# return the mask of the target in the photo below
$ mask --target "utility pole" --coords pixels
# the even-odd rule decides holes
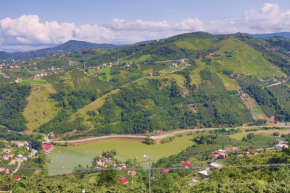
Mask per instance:
[[[144,155],[142,156],[146,158],[147,158],[148,165],[149,177],[148,175],[149,179],[149,193],[151,193],[151,160],[150,156]]]
[[[149,176],[149,193],[151,193],[151,162],[150,164],[151,159],[149,155],[148,158],[148,162]]]

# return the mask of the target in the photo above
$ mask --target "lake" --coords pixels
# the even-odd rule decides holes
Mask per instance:
[[[117,152],[118,159],[122,161],[132,158],[132,159],[136,157],[138,162],[147,160],[142,155],[146,155],[150,156],[152,161],[156,161],[161,158],[165,156],[166,157],[171,155],[176,154],[180,151],[194,144],[194,142],[190,140],[194,136],[185,136],[181,137],[177,137],[171,142],[163,144],[153,145],[147,145],[137,141],[109,141],[99,142],[77,146],[61,147],[55,147],[49,157],[53,162],[48,164],[48,171],[49,175],[57,175],[65,173],[69,173],[76,167],[80,164],[84,167],[88,166],[91,167],[91,162],[96,155],[101,155],[103,151],[107,151],[115,148]],[[142,163],[143,168],[147,168],[147,163]]]

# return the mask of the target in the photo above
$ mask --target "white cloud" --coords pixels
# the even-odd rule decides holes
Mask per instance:
[[[38,15],[24,15],[16,19],[8,18],[0,19],[0,50],[6,50],[11,51],[16,49],[21,50],[36,49],[50,45],[60,44],[72,39],[81,40],[98,43],[107,43],[122,44],[154,39],[162,38],[182,33],[198,31],[207,31],[213,33],[234,33],[238,32],[257,33],[266,33],[284,31],[290,31],[290,11],[281,12],[277,4],[266,3],[260,10],[247,10],[238,17],[219,21],[212,21],[206,24],[202,23],[198,18],[188,18],[182,21],[175,23],[171,23],[167,21],[146,21],[142,20],[126,21],[122,19],[116,18],[109,22],[102,25],[93,25],[85,24],[77,27],[74,23],[59,23],[55,21],[48,22],[40,22]]]
[[[280,12],[278,4],[274,4],[266,3],[259,11],[255,10],[248,10],[246,11],[236,19],[230,19],[219,21],[211,21],[208,27],[208,31],[215,33],[234,33],[238,32],[253,33],[268,33],[286,31],[290,31],[290,10],[285,12]]]

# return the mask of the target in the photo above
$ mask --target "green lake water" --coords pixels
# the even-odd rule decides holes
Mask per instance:
[[[70,173],[74,168],[80,164],[85,168],[88,164],[91,168],[91,162],[95,156],[100,155],[104,151],[110,150],[115,148],[117,152],[118,159],[124,161],[128,159],[136,157],[138,162],[145,161],[142,155],[147,155],[151,157],[151,160],[157,160],[161,158],[176,154],[180,151],[194,144],[190,139],[194,138],[191,136],[184,136],[182,137],[176,138],[172,142],[164,144],[152,145],[147,145],[140,142],[134,141],[110,141],[98,142],[79,146],[61,147],[55,147],[49,157],[53,162],[48,164],[48,169],[49,175],[56,175],[66,173]],[[147,167],[147,163],[140,164],[145,168]]]

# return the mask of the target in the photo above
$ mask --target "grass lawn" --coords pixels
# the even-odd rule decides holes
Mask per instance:
[[[32,130],[37,128],[41,125],[49,121],[53,118],[55,117],[58,112],[58,108],[56,106],[55,108],[56,102],[51,99],[49,99],[49,94],[51,93],[55,93],[55,91],[51,85],[52,84],[46,83],[46,85],[42,85],[34,83],[33,85],[32,83],[32,91],[28,98],[27,97],[28,103],[23,113],[24,117],[27,119],[28,123],[26,124],[29,130]]]
[[[53,151],[49,156],[53,162],[48,165],[49,175],[55,175],[59,174],[68,173],[72,171],[74,167],[80,164],[84,167],[87,165],[91,166],[91,162],[95,156],[100,155],[104,151],[111,150],[115,148],[117,152],[118,159],[124,161],[131,158],[137,158],[138,161],[144,161],[143,155],[148,155],[151,157],[152,161],[156,161],[161,158],[165,156],[169,156],[173,154],[176,154],[180,151],[194,144],[194,142],[190,140],[194,137],[190,136],[185,136],[181,137],[175,138],[172,142],[163,144],[153,145],[147,145],[140,142],[134,141],[107,141],[89,144],[79,146],[61,147],[55,147]],[[142,167],[147,168],[148,164],[147,162],[141,164]],[[57,170],[52,168],[59,168]]]

